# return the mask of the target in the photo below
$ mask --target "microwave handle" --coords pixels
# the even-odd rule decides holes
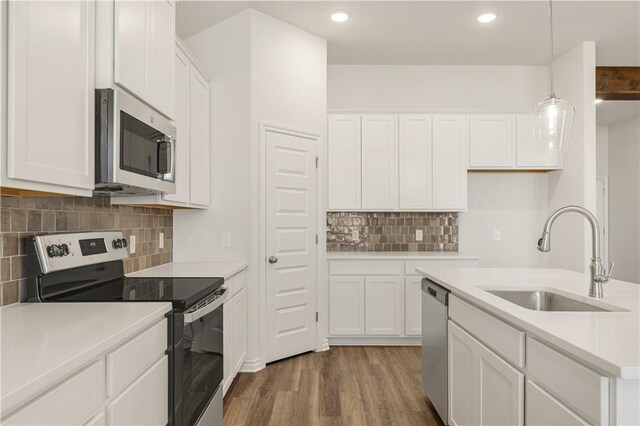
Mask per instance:
[[[175,162],[174,151],[174,141],[171,136],[165,135],[163,140],[159,141],[159,144],[167,144],[167,161],[168,171],[162,175],[169,175],[173,180],[174,176],[174,166]]]

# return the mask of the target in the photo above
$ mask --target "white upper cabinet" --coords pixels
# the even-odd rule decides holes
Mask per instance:
[[[116,1],[114,12],[114,47],[114,82],[122,86],[167,116],[173,118],[173,91],[172,86],[175,37],[175,7],[173,1],[165,0]]]
[[[516,118],[516,166],[519,168],[561,168],[561,153],[553,152],[544,151],[541,146],[537,145],[535,140],[533,115],[527,114],[518,114]]]
[[[513,144],[514,136],[514,116],[511,114],[474,114],[470,115],[469,164],[470,168],[511,168],[514,164],[514,148]]]
[[[8,3],[7,106],[7,144],[2,146],[7,168],[2,174],[2,187],[75,195],[90,195],[94,185],[94,44],[95,26],[94,3],[81,1],[57,2],[40,2],[17,1]]]
[[[210,151],[209,128],[209,87],[207,79],[194,67],[191,67],[190,80],[190,122],[189,126],[190,132],[190,203],[201,206],[209,206],[210,202]]]
[[[434,209],[443,210],[465,210],[467,205],[467,147],[469,135],[468,117],[461,114],[437,114],[432,116],[432,159],[433,163],[432,180],[432,199]]]
[[[359,115],[335,115],[329,116],[328,125],[328,134],[329,210],[358,210],[362,208],[361,199],[361,120]]]
[[[383,115],[362,115],[362,209],[367,210],[391,210],[397,208],[397,166],[396,156],[397,150],[397,115]]]
[[[410,115],[400,115],[399,120],[398,163],[398,186],[399,210],[417,210],[428,209],[432,207],[432,165],[431,116],[424,114],[412,114]]]

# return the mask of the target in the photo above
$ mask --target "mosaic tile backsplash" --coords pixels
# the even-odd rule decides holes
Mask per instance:
[[[0,204],[0,305],[8,305],[22,300],[26,297],[24,286],[28,273],[25,269],[25,241],[28,236],[39,234],[109,230],[121,231],[129,241],[132,234],[136,236],[136,252],[124,261],[125,273],[127,273],[167,263],[172,261],[173,241],[173,212],[169,209],[111,205],[110,198],[97,196],[92,198],[74,197],[23,197],[1,196]],[[164,248],[159,248],[159,232],[164,232]]]
[[[327,212],[327,251],[458,251],[458,213],[406,212]],[[416,230],[423,230],[423,241],[415,241]],[[352,237],[354,229],[359,231],[359,241],[354,241]]]

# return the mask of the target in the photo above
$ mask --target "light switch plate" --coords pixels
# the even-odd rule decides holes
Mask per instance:
[[[493,237],[494,241],[500,241],[501,239],[501,231],[499,230],[494,230],[493,233]]]
[[[353,230],[352,231],[352,237],[353,241],[359,241],[359,230],[355,229]]]
[[[224,232],[222,232],[221,235],[221,247],[225,248],[227,247],[231,247],[230,233]]]
[[[165,233],[161,232],[159,234],[159,247],[160,249],[164,248],[164,234]]]
[[[423,241],[423,231],[419,229],[417,229],[415,235],[416,242],[417,241]]]
[[[129,239],[129,244],[130,254],[132,254],[136,253],[136,237],[135,235],[131,235]]]

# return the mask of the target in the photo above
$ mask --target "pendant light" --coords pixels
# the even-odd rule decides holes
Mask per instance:
[[[554,89],[553,62],[554,55],[553,34],[553,11],[552,0],[549,0],[550,55],[549,66],[549,88],[550,94],[548,98],[538,104],[534,111],[534,124],[535,138],[540,150],[550,152],[564,152],[566,151],[569,140],[575,108],[569,101],[556,97]]]

